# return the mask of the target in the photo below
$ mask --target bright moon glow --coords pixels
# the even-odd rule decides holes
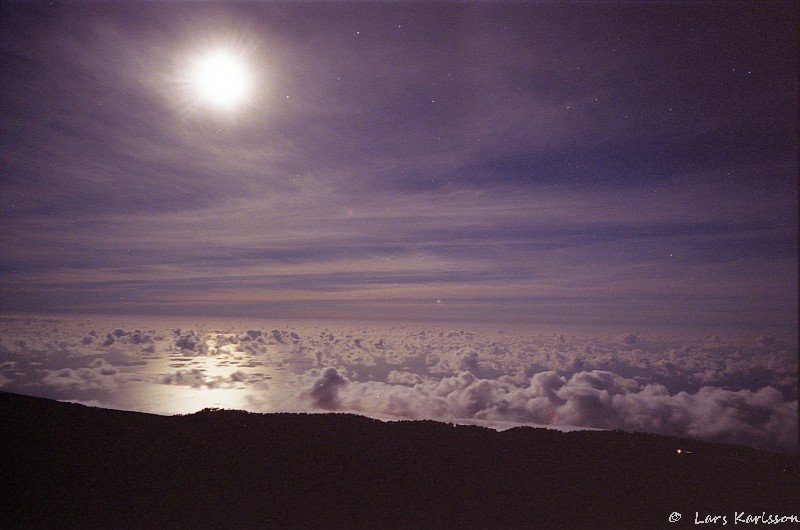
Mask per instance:
[[[193,83],[199,95],[207,102],[217,107],[229,109],[234,107],[243,101],[250,87],[251,81],[249,72],[245,63],[237,56],[227,50],[217,50],[197,61],[193,77]]]

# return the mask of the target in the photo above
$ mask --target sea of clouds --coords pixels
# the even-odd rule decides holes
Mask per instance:
[[[43,318],[7,317],[0,319],[0,388],[4,390],[121,409],[168,414],[193,412],[205,407],[239,408],[254,411],[345,411],[392,419],[428,418],[502,428],[519,424],[545,425],[563,429],[577,427],[641,431],[739,444],[786,452],[797,452],[798,415],[797,392],[797,344],[769,336],[738,337],[585,331],[350,323],[266,322],[238,322],[120,317]]]

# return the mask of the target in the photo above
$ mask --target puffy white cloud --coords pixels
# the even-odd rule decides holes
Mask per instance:
[[[41,379],[41,384],[50,388],[62,391],[76,391],[80,392],[95,391],[113,391],[118,385],[117,368],[102,359],[95,359],[88,367],[75,369],[65,368],[58,370],[45,370],[45,374]]]
[[[420,383],[424,380],[420,375],[409,372],[391,370],[386,378],[386,383],[393,385],[402,385],[413,386]]]
[[[264,377],[260,374],[256,375],[250,375],[242,371],[237,371],[225,376],[217,375],[213,376],[207,375],[203,369],[189,369],[187,370],[178,370],[171,374],[165,374],[158,377],[158,382],[169,385],[189,386],[195,388],[206,388],[210,389],[225,388],[230,388],[242,384],[248,384],[263,381]]]
[[[337,408],[339,404],[339,388],[347,384],[347,380],[339,374],[335,368],[331,367],[327,367],[322,373],[320,377],[314,382],[312,387],[302,394],[310,398],[317,407],[332,410]]]
[[[797,402],[787,400],[773,387],[765,387],[757,391],[744,390],[734,391],[704,386],[697,393],[680,392],[672,395],[662,384],[638,385],[633,381],[605,371],[580,372],[567,379],[551,371],[534,374],[525,386],[516,386],[511,380],[479,379],[468,371],[439,380],[421,380],[409,387],[407,378],[395,383],[345,381],[334,368],[327,368],[305,395],[321,408],[347,410],[412,418],[473,419],[524,424],[528,423],[642,431],[731,443],[739,443],[772,450],[792,450],[796,447],[797,425]]]
[[[0,363],[0,387],[6,386],[14,381],[16,361],[9,361]]]
[[[190,352],[193,352],[199,354],[206,354],[206,346],[198,335],[192,330],[182,334],[181,335],[180,330],[176,330],[176,338],[174,343],[176,348]]]

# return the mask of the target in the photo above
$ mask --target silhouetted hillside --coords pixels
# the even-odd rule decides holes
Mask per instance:
[[[683,528],[694,527],[695,513],[726,516],[731,527],[734,513],[800,515],[798,458],[736,446],[719,445],[640,434],[600,431],[562,432],[521,427],[502,432],[471,426],[454,426],[430,421],[384,422],[354,415],[256,414],[237,411],[204,411],[193,415],[172,417],[99,409],[0,392],[0,444],[4,466],[0,527],[208,528],[367,527]],[[671,512],[680,512],[683,518],[673,525],[667,521]],[[677,447],[693,453],[676,455]]]

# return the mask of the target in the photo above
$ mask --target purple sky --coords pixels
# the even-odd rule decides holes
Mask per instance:
[[[245,4],[112,3],[22,4],[3,2],[1,8],[0,311],[320,317],[579,323],[691,324],[794,328],[797,316],[797,58],[795,2],[446,4],[249,3]],[[240,107],[228,112],[201,104],[185,80],[191,58],[222,45],[235,50],[250,67],[256,84]]]

